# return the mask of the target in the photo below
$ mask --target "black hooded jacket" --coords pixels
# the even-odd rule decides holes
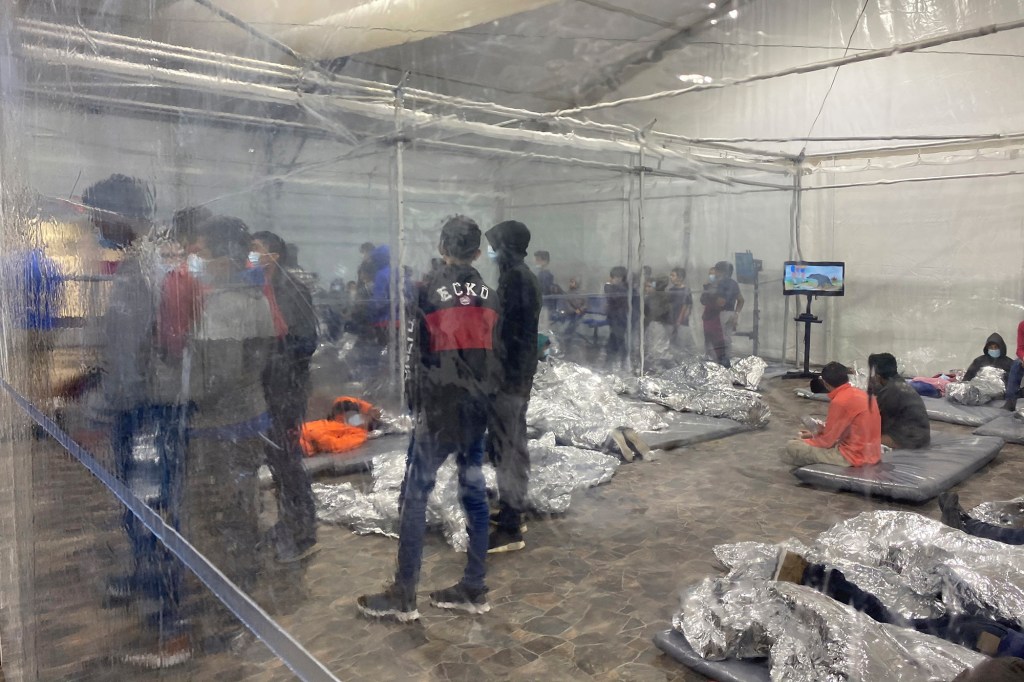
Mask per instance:
[[[530,239],[530,232],[526,226],[516,221],[505,221],[491,228],[485,235],[491,246],[498,255],[499,278],[498,287],[499,308],[501,312],[496,333],[497,346],[496,351],[500,373],[499,385],[502,392],[529,397],[538,362],[538,324],[542,300],[538,279],[524,262]]]
[[[993,333],[988,338],[983,349],[982,354],[972,362],[963,378],[964,381],[969,381],[974,378],[981,369],[985,367],[994,366],[1008,373],[1012,365],[1013,359],[1007,355],[1007,345],[999,333]],[[998,345],[1001,352],[999,358],[992,358],[987,354],[987,346],[995,342]],[[1002,381],[1006,382],[1005,374]]]

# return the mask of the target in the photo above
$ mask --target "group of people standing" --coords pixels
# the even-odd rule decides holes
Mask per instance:
[[[273,232],[251,232],[243,221],[195,206],[177,211],[169,228],[161,232],[152,222],[152,196],[140,180],[115,174],[84,191],[83,198],[113,276],[99,331],[102,339],[97,386],[81,396],[93,421],[109,429],[114,472],[128,485],[154,473],[138,450],[146,442],[154,445],[159,492],[148,503],[242,590],[255,587],[263,546],[282,564],[299,561],[317,548],[315,509],[310,483],[298,447],[298,431],[304,418],[309,389],[309,362],[317,342],[317,324],[309,291],[282,267],[286,243]],[[128,512],[123,521],[133,553],[128,573],[111,577],[107,589],[107,604],[140,603],[154,627],[154,647],[124,655],[126,662],[159,669],[189,660],[196,645],[208,650],[229,645],[245,631],[205,590],[189,590],[177,560]],[[265,461],[273,474],[278,503],[277,523],[266,532],[259,532],[257,468]]]

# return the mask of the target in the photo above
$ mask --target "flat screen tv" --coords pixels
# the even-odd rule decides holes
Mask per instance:
[[[786,261],[784,265],[783,294],[788,295],[843,296],[845,292],[845,262],[824,262]]]

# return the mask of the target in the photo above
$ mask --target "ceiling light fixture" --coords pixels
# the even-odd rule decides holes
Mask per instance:
[[[711,2],[709,3],[708,4],[708,8],[713,10],[717,8],[717,4],[715,2]]]
[[[716,19],[711,19],[709,23],[712,25],[716,25],[718,22],[718,20]]]
[[[728,14],[729,14],[730,18],[735,19],[738,17],[738,10],[736,9],[732,9],[734,10],[730,10]]]

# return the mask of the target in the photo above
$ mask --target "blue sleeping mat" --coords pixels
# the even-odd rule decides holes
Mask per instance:
[[[928,415],[931,420],[966,426],[980,426],[986,423],[1006,414],[1003,408],[1004,401],[1000,400],[990,402],[986,405],[976,406],[968,406],[949,401],[945,398],[938,398],[922,397]],[[829,402],[828,396],[824,394],[816,394],[805,388],[795,389],[797,396],[807,399],[822,402]]]
[[[667,630],[654,635],[654,644],[674,660],[689,668],[718,682],[769,682],[770,674],[766,659],[760,659],[761,662],[732,659],[721,661],[710,661],[703,658],[691,648],[684,635],[676,630]]]
[[[973,431],[974,435],[985,436],[991,436],[998,437],[1009,443],[1024,444],[1024,420],[1016,417],[1014,413],[1004,413],[1004,415],[986,423]]]
[[[646,431],[639,434],[652,449],[667,450],[723,438],[750,430],[750,427],[731,419],[717,418],[691,413],[670,412],[663,417],[669,423],[669,428],[659,431]]]
[[[878,464],[864,467],[842,467],[826,464],[814,464],[796,469],[793,474],[804,483],[831,490],[856,492],[866,496],[918,503],[926,501],[966,479],[993,460],[1005,443],[1001,438],[974,435],[958,437],[951,434],[933,432],[930,448],[920,450],[895,450],[883,455],[883,461]]]

